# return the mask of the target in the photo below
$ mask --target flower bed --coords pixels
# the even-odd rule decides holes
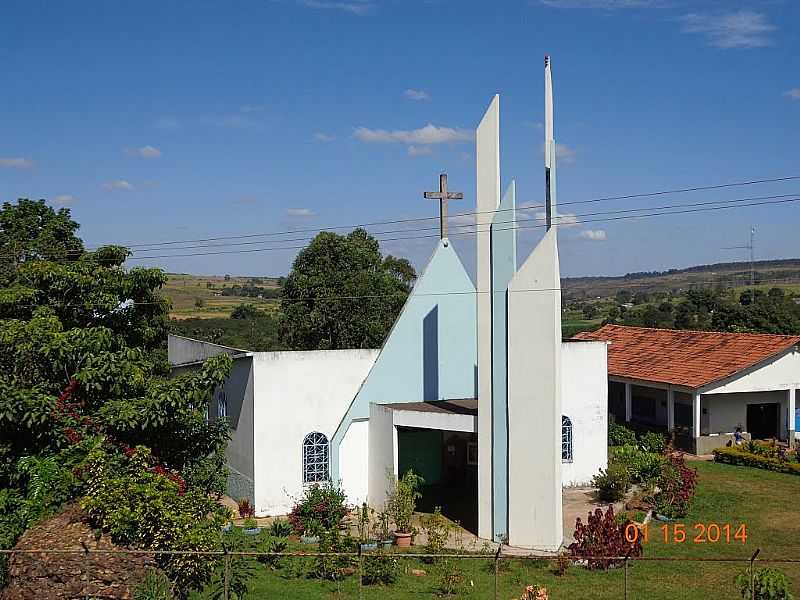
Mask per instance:
[[[775,456],[766,456],[749,452],[747,450],[736,447],[726,447],[713,450],[715,462],[743,466],[748,466],[783,473],[800,475],[800,463],[796,462],[790,462]]]

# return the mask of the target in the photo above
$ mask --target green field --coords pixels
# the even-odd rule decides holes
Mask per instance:
[[[699,471],[698,491],[690,514],[682,521],[690,532],[694,523],[747,524],[748,536],[746,543],[695,543],[691,534],[683,544],[666,544],[659,540],[658,524],[653,526],[649,541],[644,548],[644,557],[692,559],[749,558],[756,548],[761,548],[760,559],[796,559],[800,545],[800,521],[796,517],[796,502],[800,477],[748,468],[702,462],[693,464]],[[247,598],[271,598],[317,600],[336,598],[396,599],[437,597],[439,567],[408,558],[400,560],[400,575],[396,583],[387,587],[365,586],[359,591],[357,576],[350,576],[339,582],[323,581],[299,576],[286,566],[273,571],[256,563]],[[654,600],[696,599],[703,600],[739,598],[733,578],[746,567],[743,563],[719,562],[640,561],[631,566],[628,575],[628,598]],[[548,587],[551,600],[568,599],[619,599],[624,597],[625,574],[623,569],[591,572],[574,565],[562,576],[556,575],[552,564],[541,560],[509,559],[500,571],[497,597],[504,600],[518,598],[526,585],[536,584]],[[495,584],[490,558],[459,560],[463,575],[463,588],[455,598],[493,598]],[[795,594],[800,590],[800,563],[776,565],[792,578]],[[411,569],[424,569],[427,575],[412,576]],[[314,558],[294,558],[285,560],[310,563]]]
[[[222,291],[235,285],[249,285],[255,279],[261,287],[277,289],[278,283],[276,278],[229,277],[180,274],[167,274],[168,280],[161,293],[172,301],[172,308],[169,316],[176,319],[199,318],[227,318],[235,306],[244,303],[254,304],[266,312],[278,310],[278,301],[273,299],[267,300],[243,296],[222,296]],[[201,306],[197,306],[199,299]]]

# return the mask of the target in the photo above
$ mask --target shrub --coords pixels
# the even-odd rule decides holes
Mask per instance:
[[[218,561],[218,566],[215,572],[210,589],[210,596],[212,600],[233,599],[242,600],[247,596],[249,580],[254,576],[253,564],[244,556],[225,556],[222,561]],[[226,574],[227,578],[228,595],[225,594]]]
[[[320,579],[337,580],[343,578],[346,569],[352,567],[356,562],[354,557],[345,555],[318,555],[310,576]],[[355,544],[354,540],[349,535],[341,536],[338,526],[324,531],[320,534],[319,553],[341,553],[352,552]]]
[[[168,578],[162,573],[153,569],[149,569],[141,582],[134,588],[132,596],[134,600],[172,600],[173,596],[172,585]]]
[[[464,590],[466,581],[464,571],[455,559],[448,558],[441,561],[439,567],[436,580],[436,590],[440,595],[448,597],[459,594]]]
[[[610,421],[608,431],[608,442],[610,446],[636,445],[636,436],[634,431],[622,425]]]
[[[666,440],[663,434],[655,432],[648,432],[641,436],[639,440],[639,447],[645,452],[659,454],[663,453],[666,445]]]
[[[611,463],[606,470],[601,470],[599,474],[592,479],[592,485],[598,489],[598,496],[601,501],[614,502],[622,499],[630,488],[630,478],[627,467],[623,464],[619,463]]]
[[[583,523],[579,517],[576,521],[575,540],[568,548],[570,554],[573,558],[586,559],[588,569],[607,569],[611,566],[622,561],[607,558],[594,558],[592,557],[640,556],[642,552],[641,540],[637,537],[633,544],[626,540],[625,530],[630,521],[620,524],[616,522],[613,507],[609,506],[605,513],[599,508],[588,514],[587,523]]]
[[[290,523],[285,519],[275,519],[271,524],[269,528],[269,532],[270,536],[278,538],[283,537],[288,537],[292,532],[292,527]]]
[[[736,583],[743,598],[754,598],[757,600],[793,600],[794,596],[790,592],[790,582],[783,572],[777,569],[768,568],[756,570],[753,585],[755,589],[755,594],[751,585],[751,574],[749,566],[746,571],[736,576]]]
[[[635,483],[649,483],[659,476],[664,459],[662,455],[642,451],[638,447],[630,445],[610,447],[609,458],[610,462],[623,464],[627,468],[631,481]]]
[[[282,557],[274,554],[286,552],[288,545],[288,541],[286,537],[275,537],[269,536],[259,542],[257,549],[258,553],[265,553],[258,556],[257,560],[262,564],[273,569],[279,568]]]
[[[432,514],[425,516],[422,520],[422,525],[427,537],[427,543],[425,549],[426,554],[439,554],[444,550],[449,534],[452,528],[451,523],[441,514],[441,507],[437,506]]]
[[[752,453],[740,447],[726,447],[713,450],[715,462],[759,468],[784,473],[800,475],[800,463],[788,462],[780,459]]]
[[[255,514],[255,508],[250,502],[248,498],[242,498],[237,503],[238,507],[238,511],[241,518],[245,519],[249,517],[253,517]]]
[[[334,528],[338,528],[348,512],[344,490],[330,482],[320,485],[316,484],[306,488],[303,498],[295,504],[288,518],[291,525],[295,532],[299,534],[306,533],[318,533],[320,529],[328,530]]]
[[[547,589],[536,585],[528,585],[522,594],[519,600],[549,600],[549,595]]]
[[[694,497],[697,479],[697,470],[687,467],[683,455],[679,454],[668,456],[668,461],[662,465],[660,475],[657,483],[659,490],[652,500],[655,511],[670,518],[682,517],[687,514]]]
[[[257,520],[253,517],[251,516],[243,520],[242,527],[244,529],[256,529],[258,526]]]
[[[422,496],[418,489],[425,481],[410,469],[397,481],[390,474],[386,506],[388,512],[392,517],[399,532],[411,533],[411,522],[416,506],[416,500]]]
[[[366,585],[389,585],[395,582],[397,576],[398,562],[395,557],[379,549],[376,553],[367,555],[364,561],[362,579],[362,583]]]

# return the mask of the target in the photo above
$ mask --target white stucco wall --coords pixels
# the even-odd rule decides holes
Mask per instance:
[[[741,427],[743,431],[747,432],[747,404],[780,403],[779,415],[780,419],[779,428],[779,434],[783,437],[787,436],[788,393],[784,390],[764,392],[748,392],[721,394],[704,394],[701,398],[701,408],[708,411],[709,433],[733,433],[737,427]]]
[[[368,493],[368,482],[369,420],[351,422],[339,448],[339,460],[341,484],[348,497],[349,502],[355,506],[367,501]]]
[[[607,466],[608,393],[607,378],[607,346],[605,342],[563,342],[562,347],[562,413],[571,419],[573,427],[572,435],[573,443],[573,461],[562,463],[561,473],[563,486],[575,486],[588,485],[595,474]]]
[[[376,404],[370,404],[369,433],[369,488],[368,493],[370,506],[377,510],[383,510],[386,498],[386,491],[388,474],[397,477],[398,463],[398,443],[397,430],[393,422],[393,413],[392,409]]]
[[[775,358],[750,369],[746,369],[735,376],[700,389],[703,394],[712,393],[716,394],[729,393],[795,389],[800,388],[800,351],[794,349]]]
[[[324,433],[330,440],[377,356],[377,350],[337,350],[329,351],[255,353],[253,357],[254,373],[254,443],[255,507],[260,516],[289,513],[295,499],[303,493],[302,470],[302,443],[305,436],[314,431]],[[350,443],[359,446],[356,434]],[[354,489],[363,484],[355,482]],[[342,480],[344,486],[351,484]]]

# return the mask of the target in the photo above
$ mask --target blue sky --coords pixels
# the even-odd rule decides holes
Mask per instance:
[[[515,177],[520,205],[542,201],[543,54],[553,56],[556,140],[560,143],[559,196],[562,203],[603,196],[800,174],[800,35],[800,4],[791,0],[754,2],[681,0],[509,0],[499,3],[446,0],[271,0],[227,2],[56,2],[6,1],[0,9],[0,82],[4,99],[0,113],[0,201],[39,197],[71,207],[87,243],[142,243],[315,228],[436,215],[435,203],[422,199],[422,191],[434,189],[440,169],[449,172],[451,189],[465,192],[465,201],[452,203],[451,213],[475,210],[474,143],[470,136],[493,94],[501,93],[502,187]],[[561,262],[564,275],[616,274],[743,258],[743,254],[720,249],[746,242],[750,224],[756,225],[758,258],[796,257],[800,205],[786,205],[572,226],[561,231]],[[136,261],[179,272],[285,275],[296,250],[288,250]],[[564,212],[585,212],[800,192],[800,181],[695,194],[564,207]],[[435,245],[432,238],[385,242],[384,251],[407,256],[421,267]],[[469,236],[453,240],[468,267],[474,263],[474,244]],[[406,225],[410,232],[381,237],[409,237],[434,234],[432,221]],[[521,232],[520,253],[528,252],[540,232]],[[249,248],[301,245],[276,237]],[[189,249],[172,253],[210,252],[229,248]]]

